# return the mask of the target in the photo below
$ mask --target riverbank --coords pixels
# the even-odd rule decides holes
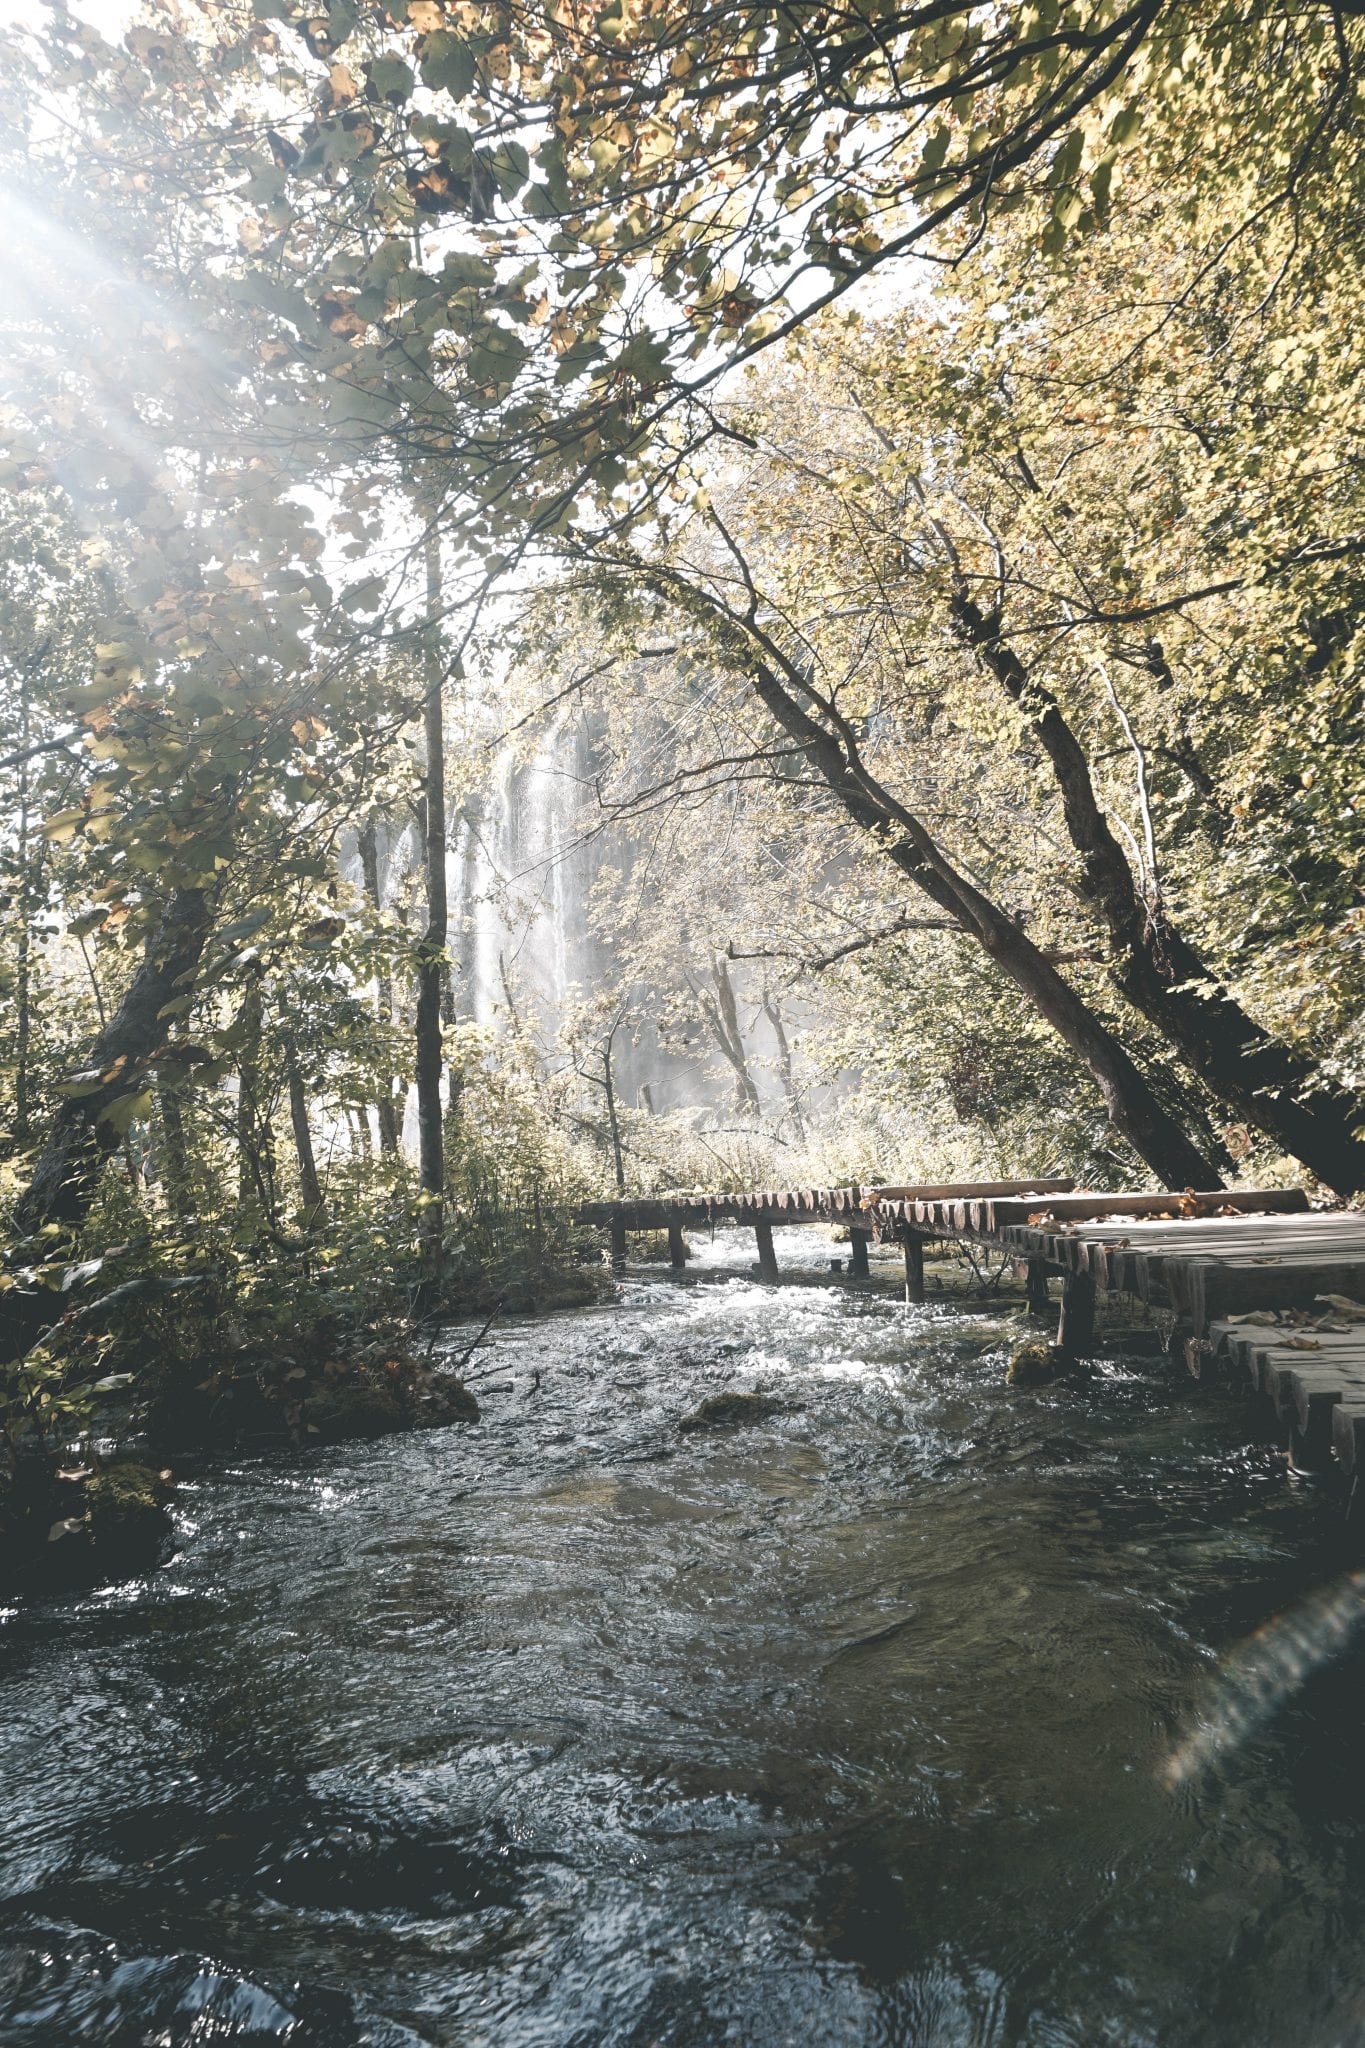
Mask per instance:
[[[52,1416],[46,1427],[17,1428],[7,1479],[0,1489],[0,1592],[56,1591],[146,1571],[167,1555],[172,1537],[171,1509],[178,1478],[211,1455],[291,1448],[296,1451],[397,1432],[478,1422],[479,1405],[455,1367],[434,1363],[435,1322],[423,1328],[392,1312],[338,1313],[314,1288],[301,1294],[292,1317],[237,1293],[230,1297],[209,1278],[194,1290],[169,1285],[124,1293],[109,1329],[88,1336],[76,1318],[50,1335],[33,1355],[28,1375],[36,1414]],[[476,1274],[447,1290],[448,1319],[477,1314],[489,1327],[504,1315],[545,1314],[598,1302],[613,1291],[604,1268],[548,1266],[496,1275]]]

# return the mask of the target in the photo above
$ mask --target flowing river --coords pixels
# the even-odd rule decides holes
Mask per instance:
[[[805,1284],[758,1285],[749,1236],[722,1231],[681,1282],[640,1268],[611,1307],[506,1328],[480,1357],[482,1424],[217,1469],[183,1488],[178,1554],[150,1577],[5,1612],[0,1632],[0,2033],[5,2048],[283,2042],[306,2048],[1181,2048],[1342,2048],[1365,2042],[1365,1651],[1347,1646],[1204,1778],[1170,1791],[1160,1769],[1192,1717],[1212,1710],[1221,1655],[1340,1569],[1326,1503],[1291,1483],[1236,1398],[1176,1380],[1154,1356],[1113,1357],[1090,1386],[1021,1392],[1002,1385],[1017,1314],[901,1305],[889,1266],[869,1291],[830,1278],[823,1232],[779,1232],[779,1257]],[[731,1432],[678,1428],[702,1399],[735,1388],[778,1396],[785,1410]]]

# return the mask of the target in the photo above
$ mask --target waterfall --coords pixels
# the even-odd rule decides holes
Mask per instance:
[[[611,945],[592,929],[590,898],[605,854],[630,861],[635,848],[629,823],[587,840],[584,796],[600,767],[597,746],[582,719],[568,714],[552,723],[529,756],[507,744],[496,753],[483,790],[452,802],[447,818],[447,878],[455,1015],[502,1037],[510,1030],[509,995],[521,1029],[547,1052],[553,1047],[567,1006],[619,980],[622,966]],[[617,1040],[615,1076],[621,1102],[661,1113],[682,1108],[727,1114],[732,1079],[716,1070],[714,1050],[699,1027],[682,1044],[661,1045],[654,1016],[664,997],[640,989],[629,1034]],[[380,883],[385,904],[392,905],[422,859],[419,829],[411,824],[380,829]],[[744,1033],[768,1109],[779,1107],[775,1041],[768,1020],[757,1011],[752,989],[742,991]],[[417,1140],[415,1094],[410,1092],[403,1123],[403,1147],[415,1155]],[[805,1005],[788,1002],[788,1020],[798,1031],[806,1021]],[[348,853],[343,871],[359,887],[359,864]]]
[[[603,950],[589,931],[588,898],[596,868],[593,850],[580,845],[578,816],[587,749],[578,729],[557,721],[528,759],[508,747],[497,757],[485,796],[458,807],[450,822],[450,890],[457,1007],[460,1014],[501,1031],[506,1030],[509,988],[528,1031],[551,1041],[573,987],[590,988],[604,965]]]

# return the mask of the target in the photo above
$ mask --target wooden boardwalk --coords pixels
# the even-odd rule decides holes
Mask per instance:
[[[579,1222],[608,1229],[611,1237],[613,1265],[623,1266],[629,1233],[668,1231],[672,1264],[684,1265],[683,1234],[686,1227],[707,1227],[720,1220],[744,1224],[754,1228],[760,1268],[767,1277],[778,1276],[771,1230],[779,1226],[818,1223],[844,1224],[850,1229],[852,1271],[856,1275],[868,1273],[867,1248],[871,1241],[905,1233],[908,1205],[933,1199],[1008,1197],[1025,1199],[1033,1206],[1074,1189],[1072,1179],[1039,1178],[974,1184],[971,1188],[950,1184],[897,1188],[764,1189],[748,1193],[686,1193],[583,1205],[578,1212]]]
[[[667,1230],[673,1263],[684,1263],[684,1229],[723,1220],[753,1227],[761,1275],[778,1278],[773,1228],[811,1222],[843,1224],[850,1232],[850,1271],[855,1278],[868,1273],[868,1247],[874,1240],[903,1246],[907,1300],[924,1300],[924,1250],[929,1243],[967,1242],[1012,1260],[1027,1274],[1030,1306],[1038,1317],[1052,1312],[1049,1281],[1061,1277],[1056,1346],[1064,1358],[1082,1358],[1094,1348],[1096,1304],[1101,1293],[1122,1293],[1175,1316],[1176,1337],[1193,1372],[1222,1355],[1273,1403],[1296,1463],[1308,1470],[1336,1469],[1352,1484],[1352,1520],[1365,1524],[1365,1214],[1312,1209],[1303,1191],[1266,1189],[1174,1194],[1087,1192],[1060,1178],[970,1184],[686,1194],[586,1206],[579,1219],[610,1230],[614,1265],[623,1266],[629,1232]]]

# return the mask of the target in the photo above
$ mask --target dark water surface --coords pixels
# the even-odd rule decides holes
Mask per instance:
[[[633,1277],[619,1306],[509,1330],[496,1342],[482,1425],[231,1468],[185,1489],[180,1555],[151,1578],[6,1614],[0,1634],[0,2037],[5,2048],[286,2041],[298,2048],[711,2048],[711,2044],[1030,2048],[1338,2048],[1365,2041],[1365,1656],[1321,1671],[1216,1777],[1172,1795],[1158,1770],[1233,1643],[1334,1571],[1323,1503],[1293,1488],[1235,1400],[1172,1381],[1154,1360],[1118,1361],[1091,1388],[1018,1393],[1000,1383],[1016,1323],[815,1284],[766,1289],[747,1277],[748,1241],[729,1233],[686,1284]],[[678,1420],[707,1395],[737,1386],[780,1394],[792,1410],[731,1435],[679,1434]],[[786,1232],[783,1263],[829,1257],[822,1235]]]

